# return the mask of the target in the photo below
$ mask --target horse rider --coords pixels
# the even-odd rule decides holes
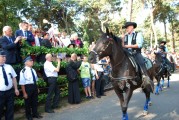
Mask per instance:
[[[164,61],[168,67],[168,69],[171,73],[171,65],[169,60],[167,59],[168,49],[166,45],[166,41],[161,41],[160,44],[161,47],[163,47],[163,54],[165,54],[165,55],[164,59],[165,57]]]
[[[137,26],[138,25],[134,22],[126,22],[124,26],[122,28],[124,29],[125,28],[127,33],[122,37],[123,43],[123,47],[127,49],[126,50],[130,53],[132,53],[132,55],[134,58],[136,62],[139,66],[141,70],[142,73],[143,85],[142,87],[146,88],[146,86],[150,85],[151,89],[150,88],[150,92],[153,92],[154,88],[154,85],[152,81],[149,76],[147,69],[145,65],[145,62],[143,57],[141,53],[141,49],[143,45],[144,42],[142,34],[139,32],[134,31],[134,30]]]
[[[162,67],[164,70],[166,66],[168,73],[169,71],[169,75],[171,75],[171,73],[170,73],[172,69],[171,68],[171,64],[167,58],[167,53],[165,47],[166,49],[166,47],[162,45],[160,46],[159,47],[159,51],[157,51],[161,54],[163,62],[162,60],[162,65],[163,63]]]

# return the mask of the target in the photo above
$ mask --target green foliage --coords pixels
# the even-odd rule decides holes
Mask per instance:
[[[88,52],[87,48],[66,48],[68,47],[64,48],[54,48],[54,47],[50,49],[43,46],[30,46],[26,44],[24,44],[22,50],[21,48],[21,52],[22,56],[35,55],[45,54],[50,53],[56,54],[61,53],[65,53],[70,54],[74,53],[79,54],[87,54]]]
[[[20,98],[16,98],[14,103],[16,107],[17,106],[24,106],[25,102],[24,104],[24,99]]]
[[[45,94],[42,94],[38,95],[38,101],[39,103],[42,102],[40,103],[45,102],[47,95],[48,94],[43,93]]]
[[[46,87],[47,85],[47,84],[42,78],[38,78],[38,79],[37,83],[38,87]]]

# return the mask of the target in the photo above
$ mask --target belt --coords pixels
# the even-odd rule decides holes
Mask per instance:
[[[35,85],[37,84],[27,84],[24,86],[30,86]]]
[[[49,78],[56,78],[58,77],[48,76],[50,77],[46,77]]]

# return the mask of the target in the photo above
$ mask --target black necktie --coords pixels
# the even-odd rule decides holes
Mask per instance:
[[[36,84],[36,80],[33,70],[31,68],[31,72],[33,77],[34,84]]]
[[[27,37],[27,31],[24,31],[25,37]]]
[[[1,65],[2,69],[3,75],[5,81],[5,85],[8,86],[9,85],[7,76],[6,72],[4,68],[4,65]]]
[[[12,43],[13,43],[11,36],[10,38],[9,36],[9,42]]]

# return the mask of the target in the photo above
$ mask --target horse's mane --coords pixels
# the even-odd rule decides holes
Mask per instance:
[[[113,35],[113,38],[116,43],[121,47],[122,47],[122,39],[119,37],[115,35]]]

